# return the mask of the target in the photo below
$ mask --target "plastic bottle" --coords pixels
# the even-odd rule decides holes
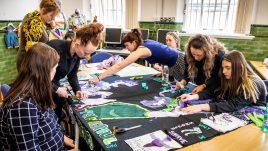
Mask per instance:
[[[168,83],[169,81],[169,70],[168,66],[165,65],[163,68],[162,78],[163,82],[164,83]]]

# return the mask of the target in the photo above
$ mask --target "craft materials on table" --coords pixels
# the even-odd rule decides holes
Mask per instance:
[[[137,126],[127,127],[129,128],[124,128],[116,126],[113,126],[112,130],[113,134],[117,134],[126,132],[127,131],[135,129],[140,127],[143,125],[135,125]]]
[[[171,149],[175,149],[183,147],[162,131],[160,129],[159,131],[155,131],[155,132],[144,135],[130,139],[124,141],[135,151],[140,151],[138,150],[147,151],[167,151]]]
[[[155,96],[152,100],[142,100],[140,103],[145,106],[151,108],[156,109],[154,108],[164,107],[166,105],[171,103],[171,98],[167,97],[159,97]]]
[[[82,102],[86,105],[92,105],[90,106],[94,105],[98,105],[107,103],[117,101],[114,99],[109,99],[97,98],[94,98],[90,99],[84,99],[80,101]]]
[[[116,73],[115,74],[121,77],[126,77],[137,76],[148,75],[152,75],[159,74],[160,72],[152,68],[143,66],[134,67],[132,66],[129,66],[125,67],[125,68],[121,70]]]
[[[201,121],[203,123],[218,131],[225,133],[227,132],[235,129],[246,125],[247,124],[246,122],[235,117],[227,113],[223,113],[215,116],[212,114],[206,118],[202,118]]]
[[[102,120],[117,119],[121,119],[140,118],[149,118],[147,117],[146,117],[146,113],[149,112],[148,110],[138,105],[128,103],[120,102],[111,102],[109,103],[108,103],[96,106],[88,107],[83,111],[80,112],[81,115],[84,116],[84,119],[93,120]]]

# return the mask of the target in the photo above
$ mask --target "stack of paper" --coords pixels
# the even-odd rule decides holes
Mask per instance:
[[[121,77],[137,76],[144,75],[152,75],[159,74],[160,72],[152,68],[143,66],[128,66],[126,67],[115,74]]]

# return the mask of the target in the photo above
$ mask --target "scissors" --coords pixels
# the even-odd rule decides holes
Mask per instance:
[[[112,130],[113,134],[122,133],[133,129],[141,127],[143,125],[139,125],[135,126],[127,128],[123,128],[115,126],[113,126]]]

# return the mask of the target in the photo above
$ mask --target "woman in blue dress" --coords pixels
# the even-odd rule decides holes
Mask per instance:
[[[7,32],[5,36],[5,41],[8,49],[12,48],[15,47],[13,48],[17,48],[19,47],[18,38],[18,37],[15,31],[16,29],[12,23],[8,23],[7,28]]]

